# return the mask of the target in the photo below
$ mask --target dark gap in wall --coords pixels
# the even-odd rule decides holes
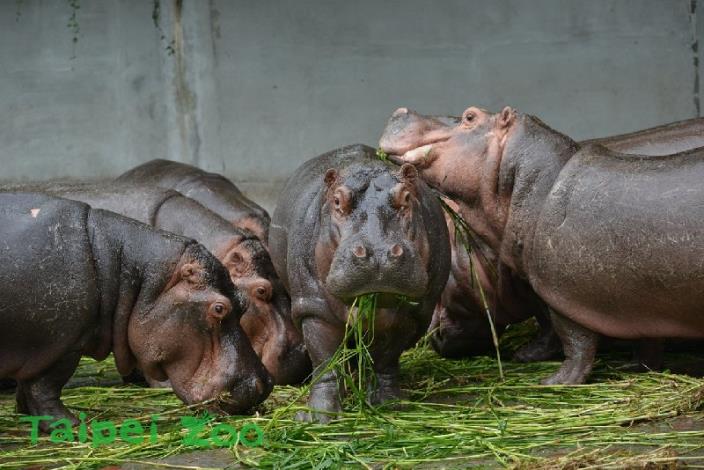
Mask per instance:
[[[699,67],[698,46],[697,23],[696,19],[697,15],[696,13],[697,9],[697,0],[691,0],[690,7],[690,20],[692,27],[692,42],[691,46],[693,54],[694,78],[694,83],[693,98],[697,117],[701,116],[699,92]]]

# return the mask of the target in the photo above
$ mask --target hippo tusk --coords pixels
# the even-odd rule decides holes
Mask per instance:
[[[401,158],[404,162],[413,164],[414,165],[421,165],[426,163],[427,158],[432,149],[433,144],[429,144],[416,148],[405,153]]]

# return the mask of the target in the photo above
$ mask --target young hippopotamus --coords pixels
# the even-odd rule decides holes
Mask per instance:
[[[271,392],[272,382],[239,325],[239,317],[245,308],[244,299],[234,288],[225,269],[203,246],[191,240],[164,232],[108,211],[92,209],[86,204],[34,193],[2,193],[0,197],[0,225],[3,233],[0,248],[0,298],[5,306],[0,314],[0,378],[14,378],[17,382],[18,412],[34,415],[45,415],[77,421],[60,400],[61,389],[76,369],[81,356],[86,355],[101,361],[112,351],[119,371],[125,375],[137,366],[155,380],[170,380],[175,393],[187,404],[218,398],[217,405],[226,412],[239,413],[259,404]]]
[[[700,184],[704,169],[704,151],[699,150],[664,156],[637,156],[617,153],[597,144],[581,148],[576,142],[546,126],[534,116],[519,114],[508,107],[496,114],[471,106],[454,128],[432,133],[419,147],[393,149],[391,159],[399,164],[414,163],[424,179],[457,202],[467,222],[513,272],[529,282],[534,291],[551,307],[551,319],[567,356],[560,369],[543,383],[583,383],[591,371],[599,334],[626,339],[651,338],[704,338],[704,321],[701,316],[703,267],[699,261],[704,251],[700,235],[704,230],[704,187]]]
[[[196,239],[220,260],[229,273],[235,286],[247,296],[248,307],[241,319],[241,323],[256,352],[277,384],[293,384],[302,382],[311,371],[310,361],[306,353],[301,333],[293,326],[290,314],[290,299],[275,271],[268,253],[261,243],[251,232],[234,227],[218,216],[198,203],[173,190],[129,184],[68,184],[47,182],[18,187],[86,203],[95,208],[110,210],[160,229]],[[19,188],[11,186],[5,190]]]
[[[504,264],[498,263],[496,253],[478,240],[471,240],[474,245],[469,256],[453,236],[455,228],[452,218],[446,217],[451,238],[453,262],[449,280],[431,324],[433,346],[443,356],[452,357],[492,353],[494,348],[480,290],[484,291],[496,328],[499,333],[508,325],[535,316],[540,326],[540,332],[537,339],[518,350],[513,359],[521,361],[545,360],[562,351],[549,320],[544,303],[537,297],[527,283],[514,275]],[[588,141],[580,144],[600,143],[614,150],[626,153],[641,153],[649,155],[662,155],[704,146],[704,118],[695,118],[626,134]],[[392,154],[421,146],[434,133],[450,132],[460,121],[461,117],[447,116],[425,116],[401,107],[390,118],[380,142],[380,147]],[[646,349],[641,349],[638,360],[655,369],[660,361],[648,350],[648,358],[642,356]],[[473,264],[479,273],[479,282],[472,282],[468,271]]]
[[[276,269],[291,294],[293,320],[300,326],[315,370],[321,371],[340,346],[348,319],[350,305],[355,297],[370,293],[379,293],[374,327],[374,339],[370,346],[377,386],[370,394],[372,402],[379,402],[398,396],[398,374],[400,353],[415,343],[426,332],[435,305],[447,279],[450,257],[447,230],[438,200],[419,178],[412,164],[398,169],[375,158],[375,149],[361,145],[353,145],[326,153],[303,164],[289,179],[282,192],[272,220],[269,245]],[[303,418],[325,421],[341,408],[337,380],[334,373],[325,373],[313,384],[308,402],[313,413]],[[406,301],[400,301],[396,296],[404,296]]]
[[[116,181],[124,183],[132,183],[176,190],[186,196],[197,201],[235,226],[252,231],[263,243],[267,244],[270,218],[265,210],[242,194],[240,190],[228,179],[216,173],[210,173],[193,166],[178,162],[160,159],[156,159],[136,167],[119,176]]]

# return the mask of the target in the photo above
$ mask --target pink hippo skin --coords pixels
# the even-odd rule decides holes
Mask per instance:
[[[491,354],[494,347],[480,291],[483,290],[498,334],[502,333],[508,325],[520,322],[535,316],[540,328],[537,337],[516,352],[513,359],[526,362],[549,359],[562,352],[560,344],[550,322],[546,305],[537,297],[527,282],[518,277],[502,263],[498,262],[496,253],[480,240],[473,240],[470,254],[465,253],[465,248],[454,236],[455,226],[450,216],[446,218],[451,237],[452,263],[449,280],[435,311],[430,330],[433,331],[431,338],[434,349],[445,357],[458,357]],[[704,118],[695,118],[630,133],[582,142],[580,145],[599,143],[618,152],[659,155],[678,152],[704,146]],[[428,116],[400,107],[390,118],[381,138],[380,147],[389,154],[398,154],[423,145],[439,133],[450,132],[462,119],[455,116]],[[655,340],[641,341],[636,356],[636,362],[649,369],[659,368],[662,364],[662,342]],[[478,273],[478,283],[470,279],[470,266],[474,266]],[[445,202],[457,210],[456,204],[445,197]]]
[[[531,116],[520,114],[508,107],[496,115],[472,106],[454,126],[437,119],[412,146],[389,145],[382,136],[382,147],[396,163],[414,163],[424,179],[459,203],[461,213],[476,234],[498,255],[500,261],[519,279],[526,281],[551,309],[551,317],[567,358],[558,372],[544,381],[548,383],[582,383],[590,373],[599,334],[627,339],[660,338],[701,338],[704,334],[704,318],[700,315],[704,294],[700,294],[704,268],[701,263],[704,202],[704,187],[700,184],[704,171],[704,152],[699,150],[664,156],[625,155],[594,144],[582,146]]]

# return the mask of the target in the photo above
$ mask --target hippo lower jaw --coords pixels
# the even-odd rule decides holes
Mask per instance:
[[[373,294],[377,294],[377,304],[389,301],[394,305],[398,304],[398,297],[402,297],[413,301],[418,301],[426,295],[428,288],[428,276],[423,272],[406,279],[400,279],[397,277],[390,279],[383,279],[381,275],[369,282],[351,282],[349,277],[329,275],[326,285],[329,292],[347,305],[351,305],[355,298],[365,295]]]

